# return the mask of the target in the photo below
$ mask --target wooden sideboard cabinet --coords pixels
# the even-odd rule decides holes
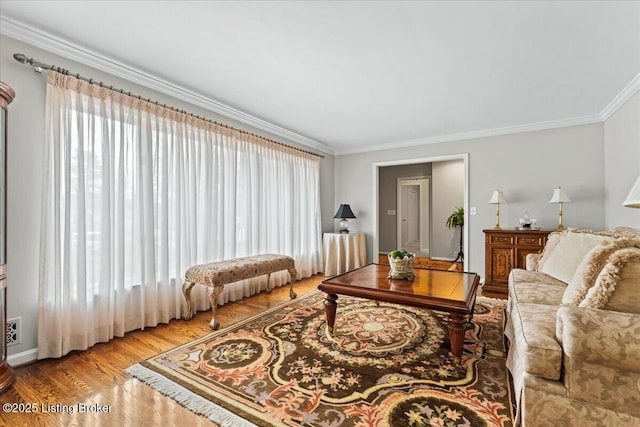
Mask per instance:
[[[552,230],[528,230],[506,229],[485,229],[485,280],[483,290],[499,293],[506,298],[508,294],[508,277],[513,268],[525,269],[527,254],[541,252],[547,240],[547,236]]]

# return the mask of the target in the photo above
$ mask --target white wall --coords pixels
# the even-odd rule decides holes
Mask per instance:
[[[10,363],[20,363],[35,357],[34,350],[37,346],[39,245],[40,237],[41,195],[44,135],[45,89],[45,75],[36,73],[32,69],[15,61],[11,56],[15,53],[23,53],[42,62],[56,65],[109,84],[184,110],[295,146],[299,144],[251,127],[125,80],[74,62],[5,36],[0,36],[0,80],[12,87],[16,93],[16,98],[9,107],[8,120],[8,178],[7,247],[8,269],[7,314],[8,318],[22,317],[22,343],[8,348]],[[326,231],[333,230],[334,196],[334,157],[326,154],[320,165],[321,183],[321,206],[323,214],[322,228]]]
[[[610,117],[606,121],[604,127],[604,143],[605,151],[604,155],[605,169],[604,179],[606,188],[605,199],[605,206],[606,227],[610,229],[623,225],[640,229],[640,209],[623,207],[622,204],[633,184],[640,174],[640,92],[636,92],[629,100]]]
[[[373,223],[372,206],[374,182],[373,177],[373,163],[469,153],[469,206],[477,208],[477,216],[468,216],[469,240],[469,249],[465,256],[469,263],[469,270],[484,276],[484,238],[483,229],[493,227],[495,223],[495,206],[487,204],[495,188],[503,190],[508,203],[501,206],[501,224],[505,227],[515,227],[525,209],[538,218],[538,224],[543,228],[554,228],[557,224],[557,206],[548,203],[554,188],[561,185],[566,190],[574,202],[564,205],[564,222],[566,226],[603,229],[605,225],[604,214],[604,172],[603,123],[585,125],[436,144],[428,144],[397,149],[337,156],[335,160],[335,183],[346,183],[336,186],[336,200],[349,200],[352,206],[359,207],[358,228],[367,234],[368,261],[373,261],[372,249]]]
[[[446,228],[446,221],[456,208],[464,206],[464,160],[451,160],[450,161],[434,162],[432,166],[432,220],[431,258],[450,260],[455,258],[460,248],[460,228],[450,229]]]

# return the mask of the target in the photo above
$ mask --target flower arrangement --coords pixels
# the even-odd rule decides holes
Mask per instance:
[[[414,254],[403,249],[397,249],[388,253],[388,258],[391,269],[388,278],[391,279],[410,280],[414,280],[413,266]]]

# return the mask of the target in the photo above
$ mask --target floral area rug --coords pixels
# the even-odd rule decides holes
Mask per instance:
[[[327,333],[323,293],[313,292],[305,296],[128,368],[127,372],[193,411],[223,426],[358,426],[362,427],[401,426],[512,426],[511,394],[505,363],[503,337],[503,306],[501,302],[478,297],[473,320],[467,324],[462,364],[455,364],[451,355],[445,313],[339,295],[334,336]]]

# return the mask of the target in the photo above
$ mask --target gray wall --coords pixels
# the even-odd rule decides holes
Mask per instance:
[[[382,252],[388,252],[397,248],[397,215],[392,215],[387,215],[387,210],[396,210],[397,214],[397,203],[398,197],[397,192],[398,178],[431,177],[431,163],[416,164],[381,167],[379,170],[379,223],[380,240],[379,249]]]
[[[605,167],[605,173],[604,177],[606,189],[605,197],[606,207],[606,227],[610,229],[622,225],[640,228],[640,209],[623,207],[622,204],[636,179],[640,176],[640,91],[633,96],[607,120],[604,127],[604,141],[605,151],[604,155]]]
[[[321,206],[322,212],[322,232],[332,232],[336,231],[336,220],[332,218],[336,212],[338,207],[335,203],[334,184],[334,177],[335,173],[334,166],[334,156],[332,155],[325,154],[325,158],[320,163]]]
[[[493,227],[495,223],[495,206],[487,204],[495,188],[503,190],[508,203],[501,206],[501,224],[505,227],[515,227],[525,209],[538,218],[538,224],[544,228],[555,228],[557,221],[557,206],[548,203],[554,188],[560,186],[566,189],[573,202],[565,205],[564,221],[567,226],[601,229],[605,227],[604,210],[604,170],[603,123],[585,125],[435,144],[428,144],[397,149],[337,156],[335,160],[335,182],[350,182],[350,185],[336,186],[336,198],[361,207],[358,223],[360,230],[366,232],[369,262],[373,260],[372,251],[374,227],[372,211],[374,194],[373,163],[469,153],[469,206],[477,208],[477,216],[468,216],[469,250],[464,256],[468,261],[468,269],[484,276],[484,238],[483,229]]]
[[[7,189],[8,205],[7,219],[8,223],[7,244],[8,271],[7,312],[8,318],[22,317],[22,343],[8,348],[11,363],[18,363],[35,358],[35,350],[37,346],[39,253],[42,173],[44,140],[45,80],[44,74],[39,74],[12,59],[13,53],[23,53],[40,61],[59,66],[117,87],[188,111],[215,120],[292,145],[300,145],[243,124],[139,85],[74,62],[5,36],[0,36],[0,80],[12,87],[16,92],[16,98],[9,107],[8,122],[8,185]],[[322,227],[324,231],[333,231],[334,195],[334,156],[326,154],[320,165],[321,183],[321,207],[323,214]]]

